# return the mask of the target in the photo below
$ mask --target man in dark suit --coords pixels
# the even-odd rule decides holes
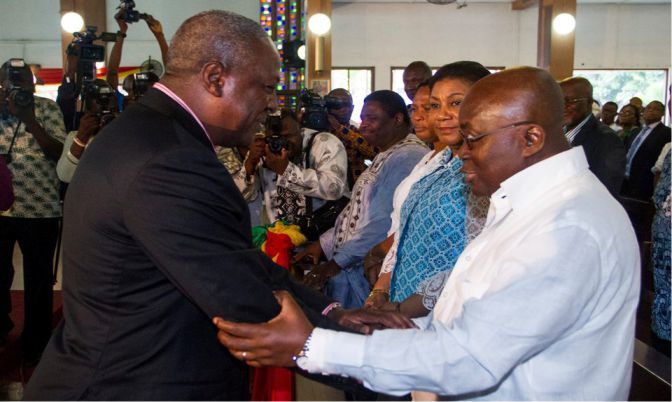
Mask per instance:
[[[596,119],[592,114],[593,88],[591,84],[587,79],[580,77],[571,77],[560,82],[560,86],[563,92],[565,103],[564,113],[565,127],[565,135],[572,146],[582,146],[587,158],[590,169],[607,188],[612,195],[617,195],[622,185],[625,168],[625,150],[623,144],[614,131]]]
[[[625,143],[627,150],[627,159],[624,184],[621,191],[623,195],[647,201],[652,197],[654,186],[652,168],[665,144],[671,141],[671,129],[660,121],[665,114],[665,106],[660,101],[652,101],[645,107],[643,116],[645,124],[638,133],[625,139]]]
[[[214,144],[230,147],[249,145],[255,131],[275,106],[280,58],[274,46],[257,22],[225,11],[208,11],[190,18],[177,30],[170,47],[166,75],[145,96],[104,129],[84,154],[66,195],[63,237],[64,278],[63,282],[64,318],[55,332],[25,392],[26,399],[57,400],[71,399],[124,400],[207,400],[248,398],[247,369],[218,344],[211,317],[223,315],[234,321],[267,321],[280,311],[272,290],[288,290],[299,298],[311,320],[333,326],[326,318],[344,314],[328,299],[296,283],[252,245],[249,215],[244,199],[214,152]]]

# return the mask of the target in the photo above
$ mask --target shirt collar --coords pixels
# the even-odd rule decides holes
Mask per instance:
[[[158,82],[153,85],[153,88],[160,91],[180,105],[184,109],[192,116],[202,129],[206,137],[210,143],[213,149],[216,152],[214,144],[209,134],[201,121],[189,106],[176,94],[170,89],[166,86],[159,82]]]
[[[562,152],[537,163],[517,173],[501,183],[500,187],[491,197],[491,203],[500,204],[504,198],[513,210],[523,209],[553,188],[567,180],[588,169],[588,164],[582,147],[574,147],[569,150]]]
[[[588,116],[572,129],[568,131],[566,131],[565,135],[567,139],[570,144],[578,133],[582,128],[588,121],[592,115],[593,114],[589,113]]]
[[[653,123],[649,125],[644,125],[642,128],[642,132],[647,129],[647,127],[652,131],[657,125],[661,123],[661,121],[660,121]]]

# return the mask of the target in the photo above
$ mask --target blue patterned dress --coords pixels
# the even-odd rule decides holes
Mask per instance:
[[[671,260],[671,216],[670,196],[671,184],[670,163],[671,155],[669,151],[664,160],[660,178],[653,195],[653,199],[656,209],[652,227],[652,260],[654,276],[654,289],[655,293],[652,308],[652,329],[660,339],[670,340],[670,320],[671,316],[670,293],[671,282],[670,278]]]
[[[400,302],[417,292],[422,295],[424,306],[431,311],[447,277],[467,243],[480,232],[487,216],[488,198],[472,196],[461,172],[462,161],[447,151],[442,156],[442,163],[436,170],[415,183],[402,207],[400,222],[396,264],[393,270],[390,288],[390,301]]]

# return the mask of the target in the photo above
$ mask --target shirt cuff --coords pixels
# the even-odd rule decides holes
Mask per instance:
[[[312,333],[310,346],[306,354],[306,359],[301,368],[312,373],[339,373],[338,366],[362,367],[365,349],[366,337],[363,335],[340,332],[319,328],[315,328]]]

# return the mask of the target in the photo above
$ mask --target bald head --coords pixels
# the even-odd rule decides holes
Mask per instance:
[[[458,153],[463,161],[463,171],[475,194],[484,195],[491,195],[500,187],[501,183],[517,173],[542,160],[569,149],[562,130],[562,111],[563,103],[561,90],[555,81],[545,70],[529,67],[510,69],[485,77],[475,83],[467,94],[460,109],[459,120],[460,129],[465,140]]]
[[[461,109],[473,113],[486,115],[493,119],[498,118],[505,122],[532,121],[539,125],[546,132],[547,140],[553,143],[566,143],[562,129],[563,121],[563,95],[561,89],[550,74],[544,70],[530,67],[521,67],[508,69],[481,79],[473,86],[464,101]]]
[[[409,99],[413,100],[419,84],[429,79],[432,75],[432,71],[428,64],[422,61],[414,61],[407,66],[404,70],[402,77],[404,84],[404,89]]]
[[[170,43],[166,68],[168,74],[177,75],[186,75],[198,72],[202,66],[211,61],[220,61],[225,68],[245,67],[259,47],[258,43],[262,41],[268,41],[268,37],[259,24],[252,20],[237,14],[221,10],[212,10],[200,13],[186,20],[179,28]]]

